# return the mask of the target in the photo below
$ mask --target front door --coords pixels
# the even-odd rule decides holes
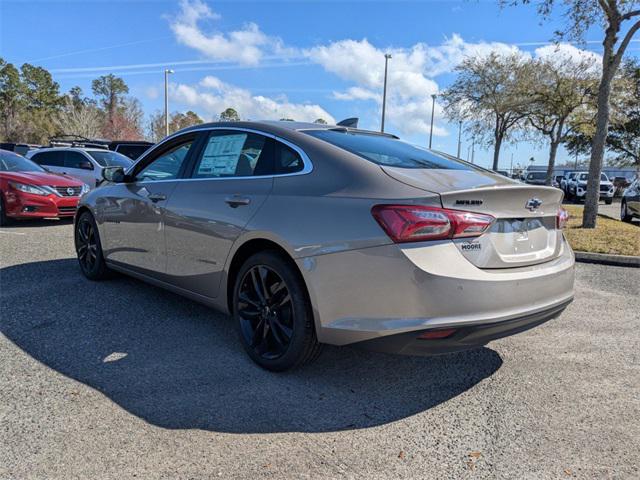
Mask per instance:
[[[165,208],[182,172],[194,141],[194,135],[182,140],[174,142],[140,162],[131,174],[133,182],[106,186],[97,208],[99,217],[105,229],[103,245],[106,261],[119,263],[156,276],[166,271],[166,254],[164,224]]]
[[[264,202],[271,191],[273,183],[272,170],[273,160],[271,139],[265,136],[241,130],[214,130],[204,139],[199,157],[195,160],[190,179],[179,182],[169,201],[165,218],[167,246],[167,273],[171,282],[180,287],[208,297],[217,296],[222,274],[230,249],[247,224]]]

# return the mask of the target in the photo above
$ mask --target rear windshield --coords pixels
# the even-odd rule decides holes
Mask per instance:
[[[381,135],[335,130],[309,130],[304,132],[312,136],[327,142],[379,165],[415,169],[434,169],[471,170],[470,166],[462,162],[442,156],[426,149],[404,142],[394,138]]]
[[[105,150],[106,151],[100,151],[88,150],[87,153],[97,161],[97,163],[104,167],[109,166],[116,166],[123,167],[127,168],[133,164],[132,160],[125,156],[119,153]]]

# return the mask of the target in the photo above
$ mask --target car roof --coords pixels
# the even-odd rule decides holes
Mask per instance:
[[[264,120],[262,121],[215,122],[205,123],[188,127],[178,131],[171,135],[172,136],[193,131],[205,130],[211,128],[221,128],[225,127],[232,128],[243,128],[260,130],[277,135],[278,133],[285,134],[292,131],[319,130],[333,130],[384,136],[392,138],[399,138],[391,134],[374,131],[335,125],[313,123],[309,122]]]
[[[57,147],[47,147],[35,149],[29,152],[37,153],[47,151],[68,150],[91,151],[107,152],[111,151],[105,148],[88,147],[66,146],[59,146]]]

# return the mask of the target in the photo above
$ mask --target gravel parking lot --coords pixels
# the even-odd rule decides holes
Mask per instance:
[[[576,301],[557,319],[538,328],[473,352],[432,358],[412,358],[363,352],[350,348],[327,348],[318,361],[308,368],[288,374],[271,374],[254,366],[238,345],[230,319],[188,300],[122,276],[103,283],[91,283],[82,278],[73,255],[71,223],[50,221],[0,229],[0,479],[152,478],[638,478],[640,434],[640,270],[581,264],[577,267]]]

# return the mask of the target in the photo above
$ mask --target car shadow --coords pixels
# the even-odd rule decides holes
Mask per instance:
[[[0,329],[14,344],[43,364],[102,393],[127,411],[154,425],[175,429],[202,429],[220,432],[247,433],[287,432],[322,432],[371,427],[395,421],[425,411],[468,390],[500,368],[502,360],[496,352],[487,348],[437,357],[411,357],[380,354],[349,348],[328,347],[314,364],[290,373],[278,374],[267,372],[254,365],[241,348],[230,318],[189,300],[123,276],[102,282],[91,282],[82,278],[75,258],[23,264],[0,269],[1,291]]]

